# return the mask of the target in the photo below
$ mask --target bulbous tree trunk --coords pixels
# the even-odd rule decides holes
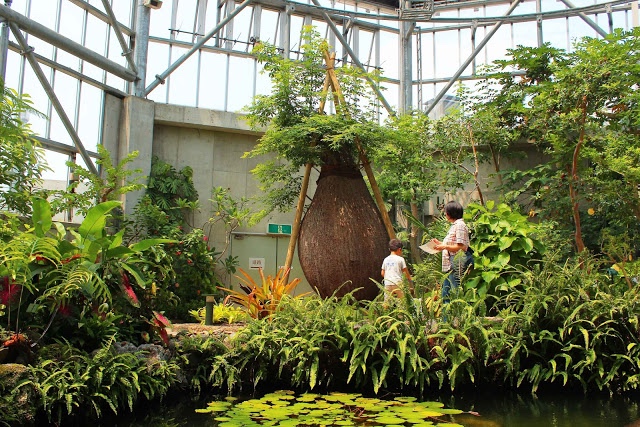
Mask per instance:
[[[380,272],[383,259],[389,254],[387,233],[381,216],[369,192],[362,175],[356,166],[334,166],[326,165],[322,167],[313,199],[302,221],[298,243],[298,252],[300,264],[309,283],[323,297],[329,297],[335,292],[337,296],[342,296],[358,288],[363,288],[353,294],[358,299],[373,299],[379,292],[378,287],[371,279],[381,282]]]

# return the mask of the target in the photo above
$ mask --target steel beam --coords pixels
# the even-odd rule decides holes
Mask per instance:
[[[167,77],[188,59],[191,55],[197,51],[211,38],[215,35],[230,21],[254,0],[246,0],[225,18],[212,30],[203,37],[187,52],[170,65],[169,68],[159,75],[157,75],[155,80],[147,87],[141,96],[146,96],[154,89],[165,81]]]
[[[443,98],[446,93],[453,85],[462,74],[467,67],[484,47],[498,30],[503,22],[499,20],[493,27],[485,37],[478,45],[471,54],[464,62],[441,91],[439,92],[425,111],[425,114],[429,114],[440,100]],[[505,17],[511,14],[519,4],[521,0],[514,0],[505,14]]]
[[[29,47],[16,22],[10,22],[9,25],[14,36],[23,50],[23,54],[26,58],[48,96],[59,117],[74,143],[75,147],[81,155],[86,164],[88,170],[97,176],[100,176],[91,158],[85,149],[79,137],[66,113],[40,66],[33,55],[33,49]]]
[[[46,42],[96,66],[127,81],[134,81],[137,75],[132,71],[116,63],[70,39],[14,11],[10,8],[0,4],[0,16],[4,18],[24,31],[41,39]]]
[[[132,50],[127,44],[125,40],[122,32],[111,6],[107,0],[102,0],[103,5],[109,17],[109,23],[113,29],[120,44],[122,50],[122,54],[127,60],[129,67],[133,72],[137,74],[137,69],[132,54]]]
[[[412,74],[413,70],[412,57],[412,36],[415,26],[414,22],[401,21],[399,24],[400,32],[398,39],[400,46],[399,58],[400,66],[400,93],[399,108],[402,113],[408,113],[412,108],[412,102],[413,87]]]

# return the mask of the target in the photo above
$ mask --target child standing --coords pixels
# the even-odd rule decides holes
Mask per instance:
[[[385,302],[390,295],[401,297],[403,296],[402,288],[400,286],[403,280],[403,273],[410,285],[412,283],[412,279],[402,254],[403,243],[397,239],[391,239],[389,245],[390,255],[383,260],[381,273],[385,289]]]

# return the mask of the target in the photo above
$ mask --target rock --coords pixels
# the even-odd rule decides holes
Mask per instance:
[[[10,425],[18,425],[22,426],[31,425],[34,423],[37,410],[37,405],[39,401],[38,394],[34,387],[29,385],[23,386],[16,390],[16,386],[22,381],[30,378],[29,368],[21,364],[6,363],[8,364],[0,364],[0,414],[2,414],[2,421]]]

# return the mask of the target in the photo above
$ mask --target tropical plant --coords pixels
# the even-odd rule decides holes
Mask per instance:
[[[99,157],[96,161],[97,165],[101,167],[101,176],[96,175],[84,167],[74,162],[67,162],[73,177],[68,188],[62,191],[49,191],[52,210],[57,213],[67,209],[72,209],[83,215],[92,207],[99,203],[109,201],[118,201],[123,194],[144,189],[144,184],[138,183],[142,178],[141,169],[129,169],[128,165],[138,157],[139,151],[133,151],[127,154],[117,165],[113,165],[110,152],[100,143],[97,147]]]
[[[638,305],[640,300],[636,289],[628,290],[624,282],[611,280],[603,271],[601,262],[591,257],[581,257],[563,264],[547,263],[535,267],[523,275],[524,286],[516,287],[504,295],[504,304],[510,308],[501,313],[504,331],[515,339],[502,350],[494,361],[495,365],[511,383],[517,386],[529,384],[534,392],[544,384],[557,383],[565,387],[581,387],[585,392],[594,389],[612,392],[636,390],[639,384],[640,372],[636,363],[640,348]]]
[[[536,225],[530,221],[528,217],[513,210],[506,204],[496,204],[492,201],[488,201],[486,205],[470,204],[465,211],[465,217],[471,229],[475,268],[464,281],[464,287],[468,289],[475,288],[480,296],[500,294],[522,283],[520,269],[530,267],[532,263],[539,263],[545,250],[543,243],[536,235]]]
[[[32,379],[24,381],[17,387],[34,387],[39,393],[40,403],[50,421],[59,424],[67,417],[80,413],[88,419],[100,418],[105,409],[117,414],[119,409],[127,408],[131,411],[135,403],[142,397],[150,400],[164,396],[177,380],[178,365],[174,362],[147,359],[136,353],[116,353],[110,342],[92,355],[81,352],[67,344],[58,345],[56,358],[43,358],[37,364],[30,368]],[[48,350],[53,352],[53,346]]]
[[[538,48],[520,47],[510,51],[511,59],[496,61],[495,74],[490,74],[483,101],[503,112],[505,122],[516,128],[522,137],[534,142],[550,156],[548,168],[536,168],[536,181],[540,182],[537,213],[573,226],[575,250],[584,251],[589,241],[583,235],[582,225],[585,209],[599,216],[601,224],[621,234],[631,231],[636,232],[640,209],[640,200],[637,190],[638,181],[637,162],[639,141],[638,132],[638,94],[634,87],[640,78],[638,62],[640,31],[636,28],[630,31],[617,30],[603,39],[585,37],[575,42],[572,51],[568,53],[545,44]],[[513,76],[512,69],[524,71],[524,76]],[[597,247],[600,236],[596,234],[592,247]],[[622,187],[629,191],[618,191]]]
[[[170,290],[181,300],[178,305],[166,307],[166,314],[175,319],[187,320],[189,311],[202,306],[205,294],[218,294],[216,286],[219,282],[216,273],[216,264],[218,253],[214,248],[210,248],[208,238],[200,228],[193,228],[188,234],[176,228],[174,233],[170,234],[176,241],[166,248],[175,273],[174,281],[168,283]]]
[[[243,292],[237,291],[229,288],[219,287],[220,290],[229,294],[224,301],[238,304],[244,308],[251,317],[257,319],[270,318],[279,308],[280,303],[286,298],[301,298],[311,293],[300,294],[295,296],[292,294],[302,279],[296,278],[288,283],[288,272],[285,268],[280,268],[274,277],[270,275],[265,277],[261,267],[259,271],[261,282],[257,284],[254,280],[248,273],[241,269],[239,269],[241,273],[244,277],[234,276],[240,280],[240,288]]]
[[[144,250],[159,244],[173,242],[168,239],[147,239],[128,246],[122,245],[123,230],[113,235],[107,234],[106,227],[110,212],[122,204],[114,201],[101,203],[88,211],[82,223],[76,228],[65,228],[62,224],[53,222],[50,204],[41,198],[33,201],[32,226],[23,231],[17,232],[9,242],[0,242],[0,275],[3,279],[3,288],[8,296],[8,322],[12,313],[16,313],[15,332],[20,332],[19,313],[25,309],[44,320],[43,336],[58,316],[62,323],[56,330],[72,339],[82,339],[82,331],[89,334],[87,342],[100,341],[108,336],[95,337],[98,330],[112,333],[114,317],[108,313],[115,308],[119,308],[119,314],[126,313],[126,307],[141,307],[136,289],[145,290],[147,282],[137,266],[143,261],[136,257]],[[119,303],[120,298],[127,301],[126,305]],[[101,324],[89,328],[91,322]],[[76,328],[62,327],[72,325]]]
[[[193,182],[193,170],[188,165],[179,171],[168,163],[153,155],[149,180],[147,186],[146,195],[150,200],[150,204],[156,207],[167,215],[170,226],[193,226],[188,215],[199,208],[198,195]],[[157,224],[147,223],[151,235],[165,234],[159,228]]]
[[[43,173],[49,169],[44,159],[44,152],[30,130],[30,125],[22,119],[25,113],[40,115],[33,107],[30,97],[26,94],[20,95],[13,89],[5,86],[4,82],[0,80],[0,144],[2,148],[0,152],[0,203],[0,210],[11,210],[27,216],[31,210],[30,203],[33,196],[40,194]]]

